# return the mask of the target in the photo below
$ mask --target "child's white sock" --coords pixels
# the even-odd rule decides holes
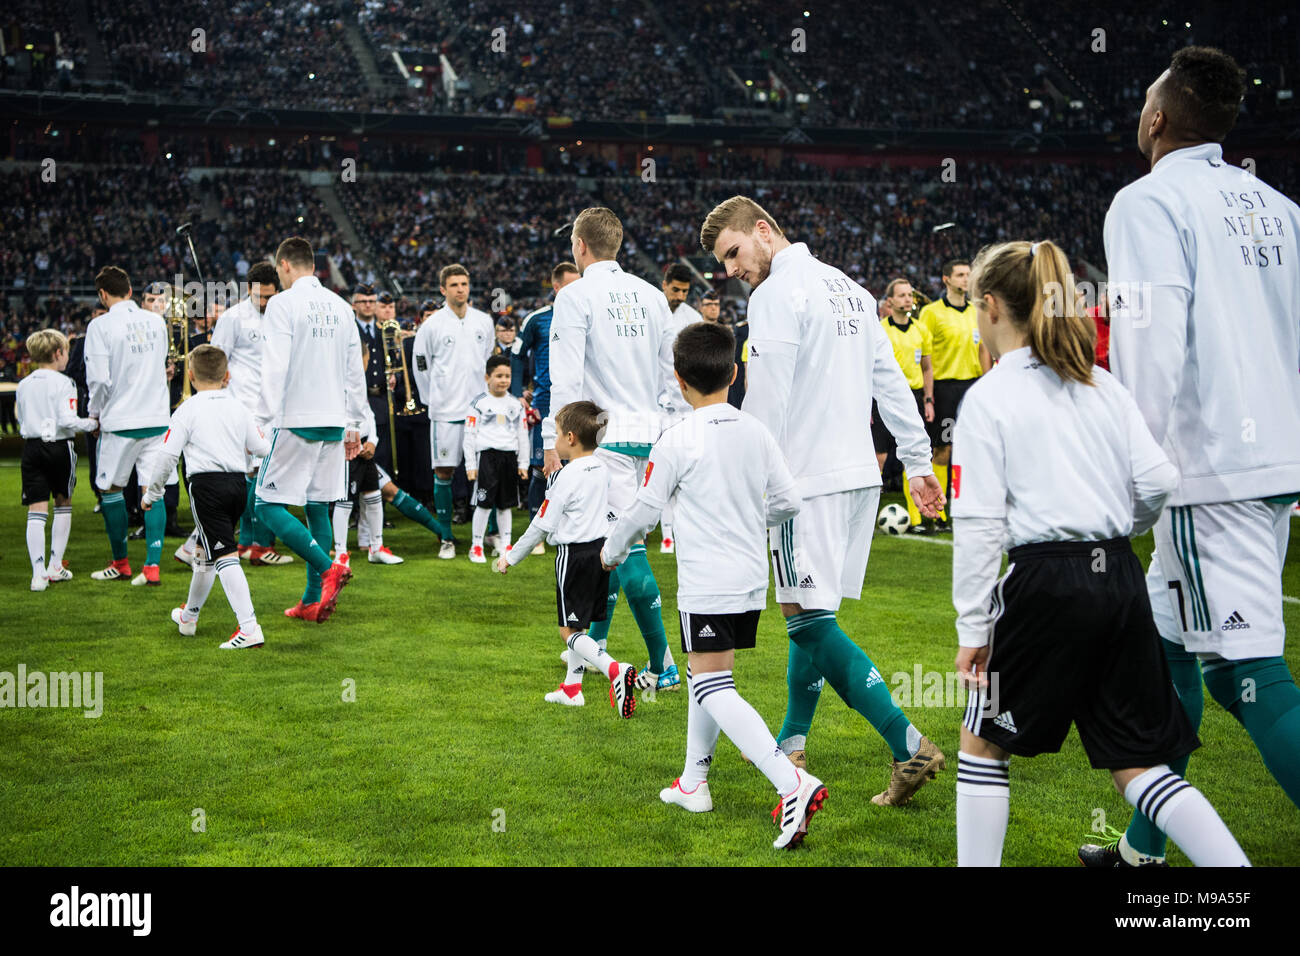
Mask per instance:
[[[491,510],[490,508],[475,507],[472,518],[472,546],[482,546]]]
[[[780,795],[789,794],[799,786],[795,767],[781,750],[759,714],[736,692],[732,670],[706,673],[694,678],[691,683],[691,696],[737,747],[769,780]]]
[[[49,515],[43,512],[28,511],[26,527],[26,541],[34,577],[46,574],[45,555],[45,530]]]
[[[1009,761],[974,756],[960,751],[956,792],[957,863],[959,867],[979,866],[986,867],[999,867],[1009,816]]]
[[[58,569],[62,568],[62,563],[70,533],[72,510],[70,506],[55,506],[51,529],[50,556],[48,568]]]
[[[512,510],[508,508],[497,509],[498,541],[501,553],[505,554],[512,544]]]
[[[209,595],[216,578],[216,568],[210,563],[196,559],[193,570],[189,592],[181,615],[188,623],[196,620]]]
[[[368,533],[368,551],[377,551],[383,547],[383,501],[382,492],[377,491],[364,493],[362,500],[364,517],[366,521]]]
[[[593,639],[585,632],[580,632],[569,637],[567,643],[571,651],[571,659],[575,657],[579,658],[596,671],[605,675],[612,681],[622,669],[622,665],[601,649]]]
[[[564,683],[570,686],[575,685],[581,685],[586,670],[586,666],[581,656],[570,650],[567,658],[568,662],[568,669]]]
[[[332,515],[332,523],[334,539],[334,548],[336,555],[346,551],[350,518],[353,506],[351,500],[345,500],[334,503]]]
[[[713,758],[720,729],[717,723],[697,701],[693,690],[694,682],[688,664],[687,673],[688,705],[687,742],[685,765],[679,780],[679,785],[683,791],[692,792],[706,779]]]
[[[236,554],[221,557],[216,563],[216,570],[221,580],[223,590],[230,605],[235,614],[241,629],[248,633],[257,627],[257,623],[247,579]]]
[[[1178,846],[1196,866],[1239,867],[1251,865],[1237,842],[1203,794],[1164,764],[1152,768],[1131,781],[1124,790],[1125,799],[1144,814]]]

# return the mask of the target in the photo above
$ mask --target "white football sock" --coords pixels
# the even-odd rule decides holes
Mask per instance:
[[[44,575],[46,571],[45,558],[45,530],[49,515],[43,512],[28,511],[26,526],[26,541],[33,572],[33,576]]]
[[[1144,814],[1178,846],[1196,866],[1240,867],[1251,865],[1237,842],[1203,794],[1166,765],[1151,768],[1128,783],[1124,792],[1125,799]]]
[[[491,513],[491,509],[479,507],[475,507],[472,516],[472,546],[482,546],[489,518]]]
[[[363,514],[366,520],[368,535],[368,549],[373,552],[383,548],[383,500],[382,493],[377,490],[363,494]]]
[[[502,555],[509,549],[512,543],[512,510],[508,508],[502,508],[496,510],[498,529],[498,542]]]
[[[564,682],[566,685],[581,684],[586,670],[586,666],[581,656],[570,650],[567,658],[568,662],[568,668]]]
[[[701,782],[705,782],[713,758],[720,729],[716,722],[695,698],[691,673],[688,665],[687,674],[688,706],[686,758],[684,767],[678,784],[684,791],[693,792]]]
[[[975,756],[959,751],[959,763],[956,787],[956,813],[958,866],[999,867],[1009,816],[1009,760],[998,760]]]
[[[237,556],[232,554],[224,556],[216,562],[216,571],[220,578],[224,593],[239,623],[240,629],[248,633],[257,627],[257,623],[247,579]]]
[[[599,647],[595,641],[585,632],[580,632],[569,637],[567,643],[571,651],[571,658],[576,656],[597,672],[603,674],[612,681],[611,668],[617,668],[620,673],[622,666]]]
[[[760,715],[735,690],[732,670],[711,672],[694,677],[691,683],[691,696],[713,719],[721,730],[769,780],[780,795],[789,794],[799,786],[795,767],[780,749]]]
[[[332,513],[332,523],[334,539],[334,549],[337,555],[346,551],[350,518],[353,506],[351,500],[344,500],[335,502]]]
[[[60,569],[69,537],[72,515],[71,506],[62,507],[56,506],[54,510],[54,516],[51,525],[51,532],[49,568]]]
[[[198,616],[209,595],[216,578],[216,570],[213,565],[204,561],[196,560],[193,566],[193,571],[189,591],[182,614],[183,618],[188,622],[194,621]]]

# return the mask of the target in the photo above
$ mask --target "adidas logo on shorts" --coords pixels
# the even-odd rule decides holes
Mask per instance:
[[[799,583],[799,588],[805,588],[814,589],[816,586],[813,581],[811,575],[806,575]]]
[[[276,486],[274,482],[269,482],[264,486],[268,490],[277,490]]]
[[[573,622],[577,622],[577,617],[572,611],[568,616],[568,620]]]
[[[1225,631],[1241,629],[1248,629],[1252,626],[1241,616],[1239,612],[1234,610],[1232,614],[1221,626],[1221,630]]]
[[[1018,734],[1018,730],[1016,727],[1010,711],[1005,711],[998,715],[993,720],[994,724],[1013,734]]]
[[[716,638],[716,634],[710,625],[707,624],[697,633],[697,637],[702,638]]]

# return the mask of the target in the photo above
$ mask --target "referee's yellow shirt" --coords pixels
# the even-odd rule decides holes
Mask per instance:
[[[881,324],[890,340],[896,360],[904,374],[910,388],[914,390],[923,388],[924,382],[921,364],[922,356],[930,356],[932,352],[932,338],[928,329],[916,321],[909,321],[905,327],[898,326],[889,318],[881,319]]]
[[[918,322],[928,330],[932,338],[932,356],[934,379],[939,380],[967,380],[979,377],[983,372],[979,357],[980,338],[975,307],[968,301],[961,310],[951,305],[945,296],[926,305],[920,312]]]

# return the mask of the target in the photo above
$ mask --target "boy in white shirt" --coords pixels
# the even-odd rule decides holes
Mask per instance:
[[[687,753],[684,773],[659,795],[662,800],[698,813],[713,809],[706,777],[721,729],[767,777],[782,798],[777,815],[782,830],[773,847],[794,849],[804,838],[809,818],[820,809],[828,793],[821,781],[799,769],[784,754],[759,714],[737,692],[732,675],[736,649],[755,647],[758,620],[767,598],[766,530],[796,516],[801,503],[794,479],[774,438],[761,422],[727,404],[728,392],[736,374],[734,335],[726,327],[700,322],[681,331],[674,346],[675,377],[692,412],[662,435],[650,453],[644,484],[608,538],[601,557],[607,568],[623,562],[633,543],[658,522],[669,499],[676,500],[678,593],[682,649],[689,655]]]
[[[218,576],[239,625],[221,649],[261,648],[265,641],[254,611],[250,591],[239,559],[237,526],[246,509],[246,456],[266,456],[271,446],[256,425],[251,412],[226,387],[230,379],[225,352],[211,345],[200,345],[191,352],[187,372],[195,393],[173,413],[158,462],[150,476],[141,506],[147,512],[163,497],[166,481],[183,452],[187,460],[186,481],[197,533],[190,590],[185,604],[170,613],[182,636],[194,636],[199,614]]]
[[[484,538],[491,513],[495,508],[498,528],[498,554],[503,554],[511,549],[512,519],[511,509],[519,506],[519,482],[527,478],[526,464],[530,451],[526,413],[519,399],[509,393],[512,376],[509,355],[500,353],[487,359],[485,376],[488,390],[473,401],[466,415],[463,448],[467,479],[476,483],[472,497],[475,508],[472,523],[472,543],[469,556],[472,563],[485,563]]]
[[[555,415],[554,451],[570,464],[553,473],[544,502],[518,545],[496,560],[495,569],[503,574],[522,561],[545,535],[557,548],[555,563],[557,605],[560,633],[568,648],[570,665],[567,679],[556,690],[545,695],[545,701],[568,706],[584,706],[581,678],[588,667],[610,678],[610,704],[624,718],[631,718],[635,709],[636,667],[613,660],[587,632],[592,623],[605,618],[609,573],[602,565],[600,554],[610,520],[608,501],[609,473],[604,461],[593,454],[598,444],[597,436],[605,414],[593,401],[577,401],[564,406]]]
[[[74,576],[63,565],[63,555],[70,532],[72,495],[76,476],[76,456],[72,438],[77,431],[92,432],[99,426],[95,418],[78,418],[76,388],[71,378],[62,373],[68,362],[68,340],[61,332],[46,328],[29,336],[25,346],[36,368],[18,384],[15,408],[21,434],[25,441],[21,465],[22,503],[28,507],[27,543],[33,571],[31,591],[44,591],[50,581],[67,581]],[[45,532],[51,494],[55,500],[49,564],[45,559]]]

